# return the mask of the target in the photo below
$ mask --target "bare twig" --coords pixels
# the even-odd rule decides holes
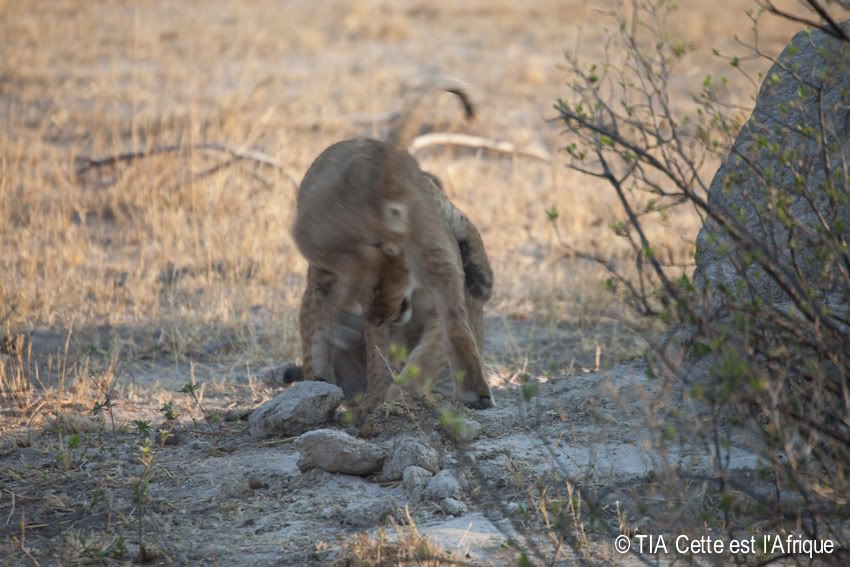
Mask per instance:
[[[506,154],[517,155],[547,162],[552,161],[552,155],[544,149],[527,147],[519,147],[508,141],[499,141],[481,137],[463,134],[434,132],[416,137],[407,149],[413,154],[426,147],[437,145],[448,145],[475,148]]]
[[[178,153],[195,150],[219,152],[229,154],[234,160],[225,162],[228,166],[234,161],[249,161],[262,166],[273,167],[286,176],[297,189],[299,184],[296,177],[292,175],[286,166],[269,155],[259,151],[246,148],[238,148],[226,144],[209,142],[189,145],[177,144],[153,147],[145,150],[133,151],[99,157],[77,156],[76,161],[76,173],[78,177],[92,169],[111,166],[121,163],[128,163],[158,155]]]
[[[35,567],[40,567],[39,561],[34,557],[30,551],[26,546],[26,527],[25,512],[21,511],[20,530],[20,548],[23,553],[30,559]]]
[[[15,510],[16,500],[16,494],[12,491],[7,491],[11,496],[11,508],[8,516],[6,522],[7,527],[11,522]]]

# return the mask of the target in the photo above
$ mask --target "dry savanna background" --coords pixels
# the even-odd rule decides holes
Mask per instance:
[[[134,478],[139,475],[137,432],[158,427],[170,407],[184,428],[173,435],[212,445],[205,456],[220,456],[237,449],[209,438],[240,439],[245,423],[221,421],[219,434],[202,429],[204,414],[250,409],[274,394],[278,369],[300,357],[296,315],[306,267],[290,236],[297,185],[315,155],[333,142],[359,135],[381,136],[418,89],[443,76],[467,83],[478,113],[474,121],[464,122],[455,100],[443,93],[429,96],[417,116],[422,134],[463,133],[503,144],[500,149],[432,143],[415,151],[423,167],[441,177],[450,197],[480,227],[496,276],[494,297],[486,306],[488,336],[484,359],[493,388],[509,388],[531,374],[541,380],[601,371],[640,356],[657,330],[635,318],[605,286],[606,271],[572,252],[578,249],[630,270],[628,245],[611,229],[623,216],[615,194],[600,181],[569,170],[563,148],[568,141],[552,107],[571,80],[564,52],[576,53],[589,64],[603,59],[617,4],[602,0],[338,1],[0,0],[0,452],[9,457],[0,476],[0,564],[120,563],[136,556]],[[712,54],[712,47],[731,54],[752,37],[749,0],[681,0],[667,22],[666,32],[693,48],[675,68],[671,80],[674,107],[686,111],[705,76],[728,77],[723,96],[742,107],[751,106],[756,87]],[[241,564],[229,551],[212,551],[200,528],[181,530],[159,524],[146,527],[160,550],[153,559],[164,564]],[[700,218],[683,211],[648,226],[659,255],[689,270]],[[802,25],[769,18],[760,26],[760,46],[775,56]],[[156,474],[190,476],[200,457],[194,454]],[[94,435],[125,435],[118,448],[105,441],[81,456],[79,449]],[[185,504],[175,495],[152,512],[162,519]],[[211,514],[227,519],[241,505],[222,498]],[[251,561],[288,564],[279,548]],[[97,460],[120,463],[101,475]],[[753,71],[766,70],[766,61],[746,61]],[[180,394],[186,382],[201,387]]]

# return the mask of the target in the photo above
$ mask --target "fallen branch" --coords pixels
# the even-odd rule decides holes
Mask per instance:
[[[552,155],[545,150],[537,148],[519,147],[510,142],[493,140],[481,137],[463,134],[445,133],[428,133],[415,138],[408,147],[408,151],[412,154],[428,146],[441,145],[451,145],[483,149],[499,153],[523,156],[547,162],[552,161]]]
[[[297,188],[299,184],[297,180],[282,163],[267,154],[256,150],[236,148],[229,145],[218,143],[202,143],[198,144],[184,145],[179,144],[153,147],[148,149],[128,152],[100,157],[77,156],[75,161],[77,177],[92,169],[111,166],[120,163],[129,163],[133,161],[159,155],[182,152],[188,150],[215,151],[229,154],[233,159],[229,161],[227,165],[236,161],[250,161],[263,166],[273,167],[285,175],[293,184]]]

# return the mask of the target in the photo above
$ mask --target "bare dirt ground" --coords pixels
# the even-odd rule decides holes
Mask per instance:
[[[463,469],[474,459],[481,477],[468,479],[466,516],[448,518],[433,506],[410,502],[413,524],[434,543],[475,564],[508,564],[527,543],[522,526],[546,539],[529,510],[545,501],[531,487],[554,474],[580,479],[585,489],[599,488],[605,518],[589,537],[593,557],[614,561],[609,530],[622,526],[621,507],[638,525],[654,495],[654,457],[645,448],[644,409],[658,392],[638,358],[657,329],[628,316],[616,297],[603,290],[604,273],[566,253],[546,220],[546,209],[557,207],[559,232],[569,245],[623,262],[625,246],[609,229],[618,205],[600,184],[567,170],[559,149],[565,144],[551,108],[570,79],[562,65],[564,50],[578,49],[589,62],[602,59],[610,4],[589,2],[271,2],[0,2],[0,304],[3,327],[0,432],[0,564],[124,563],[138,553],[138,507],[132,480],[145,472],[139,462],[140,429],[170,429],[170,441],[156,444],[144,526],[159,564],[284,565],[322,564],[340,560],[360,532],[377,533],[346,512],[389,496],[400,510],[406,501],[398,484],[296,469],[297,453],[288,440],[252,441],[240,416],[275,393],[263,377],[298,356],[295,315],[305,267],[288,235],[297,183],[315,155],[332,142],[354,135],[380,135],[409,93],[438,75],[466,80],[479,107],[476,122],[462,125],[453,101],[436,96],[423,117],[423,129],[476,134],[550,155],[548,160],[437,146],[417,153],[423,166],[443,178],[450,196],[480,227],[497,275],[495,298],[489,303],[485,357],[499,406],[470,416],[483,425],[481,437],[463,449],[432,434],[435,424],[425,415],[403,420],[404,427],[441,447],[445,467]],[[671,81],[683,108],[706,74],[724,75],[729,67],[710,50],[735,51],[734,34],[747,35],[744,0],[684,1],[668,23],[670,32],[694,45]],[[698,219],[684,215],[654,227],[670,259],[690,263]],[[87,159],[174,145],[179,151],[82,172]],[[797,27],[777,22],[761,30],[762,48],[776,54]],[[732,103],[749,104],[753,85],[730,72],[727,95]],[[706,465],[688,444],[666,458],[695,470]],[[263,154],[264,165],[209,148],[210,143]],[[198,382],[201,407],[221,418],[207,421],[197,403],[177,389]],[[752,470],[756,459],[742,450],[732,468]],[[107,399],[114,403],[112,415],[87,416]],[[179,424],[164,421],[162,408],[172,402]],[[523,382],[539,383],[537,394],[526,402]],[[684,400],[671,399],[669,409],[687,411]]]

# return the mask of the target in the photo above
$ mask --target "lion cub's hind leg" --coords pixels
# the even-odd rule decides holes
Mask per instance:
[[[484,374],[479,349],[475,335],[469,323],[465,298],[464,279],[456,243],[452,241],[447,244],[437,240],[410,261],[416,278],[423,282],[423,287],[431,293],[447,344],[451,373],[463,379],[464,389],[478,394],[478,400],[469,405],[479,410],[493,406],[492,394]]]

